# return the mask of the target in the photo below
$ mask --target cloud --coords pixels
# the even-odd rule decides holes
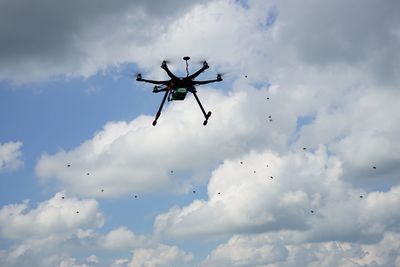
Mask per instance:
[[[80,200],[74,197],[64,197],[64,193],[57,193],[49,200],[39,203],[37,207],[28,211],[28,201],[18,204],[11,204],[2,207],[0,211],[0,233],[2,237],[12,239],[44,238],[53,234],[59,234],[75,232],[82,230],[100,227],[104,222],[103,214],[98,209],[98,205],[97,201],[89,199],[85,200]]]
[[[172,0],[160,2],[156,1],[122,1],[112,4],[107,1],[88,1],[84,3],[77,0],[55,5],[52,1],[42,0],[33,4],[29,1],[17,2],[7,0],[0,3],[0,15],[1,19],[0,36],[0,56],[3,60],[0,64],[0,79],[24,82],[46,79],[59,75],[72,76],[89,76],[113,64],[130,61],[137,52],[136,47],[145,46],[156,38],[164,29],[163,23],[169,23],[175,16],[204,1],[178,1]]]
[[[304,242],[308,241],[319,242],[338,240],[353,242],[377,242],[385,232],[390,231],[396,232],[400,230],[397,225],[400,220],[400,214],[397,210],[397,206],[400,201],[399,187],[392,187],[388,192],[367,192],[353,187],[349,184],[344,182],[341,177],[342,173],[341,163],[335,156],[330,156],[323,146],[313,152],[299,151],[280,156],[268,151],[261,153],[251,153],[245,157],[226,161],[214,171],[208,185],[208,200],[195,200],[189,205],[182,207],[173,207],[167,212],[157,216],[155,222],[155,232],[163,236],[184,237],[195,237],[226,234],[274,232],[284,230],[295,230],[300,232],[298,239]]]
[[[6,250],[0,250],[0,265],[6,267],[41,266],[45,267],[50,266],[80,267],[99,266],[127,266],[130,261],[126,259],[115,260],[116,252],[134,253],[132,264],[151,264],[148,266],[165,266],[159,264],[178,264],[192,260],[192,254],[184,251],[175,246],[162,244],[152,236],[138,235],[126,227],[122,226],[114,228],[105,233],[100,233],[104,223],[104,217],[95,200],[89,199],[81,199],[66,196],[62,193],[58,193],[51,198],[38,204],[36,208],[28,208],[28,201],[18,204],[5,205],[0,210],[0,228],[1,238],[10,239],[16,241]]]
[[[7,143],[0,143],[0,173],[7,170],[14,171],[23,166],[23,161],[21,160],[22,152],[21,153],[22,142],[9,142]]]
[[[149,242],[146,237],[142,236],[137,236],[131,231],[125,227],[120,227],[111,231],[98,239],[98,246],[108,250],[125,250],[143,246]]]
[[[213,165],[221,159],[243,153],[251,149],[262,149],[271,140],[270,146],[280,149],[285,145],[285,130],[296,127],[283,121],[274,128],[268,123],[265,115],[266,105],[265,96],[267,92],[266,88],[258,90],[242,84],[248,91],[241,90],[238,84],[239,89],[226,95],[212,90],[206,90],[199,93],[205,106],[213,111],[213,115],[205,128],[202,124],[203,118],[200,110],[192,96],[183,103],[174,103],[165,110],[156,127],[151,126],[152,117],[146,116],[141,116],[130,122],[110,122],[90,140],[86,141],[71,151],[61,151],[53,155],[43,154],[36,167],[37,174],[45,181],[56,179],[67,191],[88,196],[115,196],[130,193],[154,191],[168,188],[174,188],[174,184],[183,187],[184,183],[179,174],[185,172],[201,172]]]
[[[204,267],[209,267],[216,266],[220,267],[231,266],[240,266],[242,267],[275,265],[284,267],[289,266],[397,266],[400,259],[400,255],[398,251],[400,237],[398,233],[386,233],[383,239],[376,244],[372,245],[363,245],[355,243],[332,242],[314,243],[297,243],[290,237],[296,233],[284,232],[278,233],[254,235],[234,235],[227,242],[216,247],[199,266]]]
[[[128,266],[133,267],[147,266],[150,267],[175,266],[182,266],[183,263],[186,267],[188,263],[193,259],[193,255],[184,251],[180,250],[177,246],[169,246],[160,244],[156,247],[148,249],[139,249],[135,250],[133,257],[131,261]]]

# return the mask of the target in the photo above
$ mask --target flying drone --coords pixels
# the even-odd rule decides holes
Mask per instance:
[[[207,125],[208,120],[211,115],[211,110],[206,113],[197,95],[196,86],[211,83],[218,82],[222,81],[222,75],[218,73],[216,79],[212,80],[207,80],[199,81],[193,80],[203,72],[209,68],[208,62],[203,61],[203,66],[197,71],[190,75],[188,69],[188,61],[191,57],[186,56],[182,58],[186,63],[186,77],[178,77],[173,74],[169,69],[167,65],[167,61],[165,60],[162,62],[161,67],[167,74],[171,78],[170,80],[160,81],[153,80],[143,79],[141,73],[137,74],[136,80],[140,82],[145,82],[150,83],[155,85],[153,89],[153,93],[165,92],[159,108],[157,112],[154,120],[152,125],[155,126],[159,117],[160,117],[163,106],[166,100],[171,101],[180,101],[184,100],[188,92],[193,94],[205,118],[203,125]]]

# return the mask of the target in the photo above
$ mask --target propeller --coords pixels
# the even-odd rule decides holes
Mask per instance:
[[[206,60],[201,60],[196,62],[199,64],[202,64],[203,66],[204,67],[209,68],[209,66]]]
[[[162,62],[162,66],[161,64],[162,67],[168,65],[166,64],[171,64],[172,62],[172,60],[170,59],[164,59]]]

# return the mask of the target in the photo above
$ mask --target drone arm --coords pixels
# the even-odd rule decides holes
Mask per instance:
[[[169,83],[169,81],[157,81],[153,80],[141,79],[137,79],[137,81],[149,83],[153,84],[157,84],[160,85],[160,84],[164,85],[168,85]]]
[[[194,73],[189,76],[190,79],[194,79],[207,69],[209,68],[208,65],[204,65],[203,67]]]
[[[223,80],[220,78],[218,78],[213,80],[197,81],[193,81],[194,85],[201,85],[210,83],[219,82]]]
[[[170,78],[174,79],[178,79],[179,78],[175,76],[169,69],[166,62],[164,61],[163,60],[161,67],[167,74]]]

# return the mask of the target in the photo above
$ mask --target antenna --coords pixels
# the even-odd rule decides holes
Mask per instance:
[[[182,57],[184,58],[182,59],[186,61],[186,66],[187,78],[189,76],[188,67],[188,60],[191,58],[189,56],[184,56],[186,57]]]

